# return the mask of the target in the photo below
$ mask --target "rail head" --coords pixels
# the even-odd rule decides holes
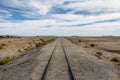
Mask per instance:
[[[67,64],[69,73],[70,79],[71,80],[76,80],[72,71],[71,65],[70,64],[65,50],[64,47],[62,40],[61,39],[61,43],[65,57]]]
[[[42,75],[41,79],[39,80],[45,80],[45,77],[49,67],[51,60],[56,48],[57,44],[57,42],[52,52],[47,64]]]

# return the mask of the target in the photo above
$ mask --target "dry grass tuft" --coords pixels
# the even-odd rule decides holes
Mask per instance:
[[[6,46],[8,44],[3,44],[5,43],[1,44],[1,46]]]
[[[84,45],[83,48],[90,48],[86,45]]]
[[[0,49],[4,49],[3,48],[0,44]]]
[[[8,57],[7,57],[1,60],[0,61],[0,65],[3,65],[9,62],[10,61],[12,60]]]
[[[102,59],[103,55],[103,53],[99,51],[97,52],[96,52],[95,56],[96,56],[101,59]]]
[[[99,51],[95,53],[98,54],[96,55],[103,56],[103,53]]]
[[[118,62],[120,63],[120,57],[113,57],[111,60],[111,61]]]
[[[94,44],[90,44],[90,47],[94,47],[96,45]]]

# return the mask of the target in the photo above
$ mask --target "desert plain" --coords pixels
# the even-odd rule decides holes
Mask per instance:
[[[0,39],[0,80],[120,80],[120,37],[110,36],[105,36],[97,37],[99,36],[94,37],[72,36],[59,37],[43,36],[5,36],[1,38]]]

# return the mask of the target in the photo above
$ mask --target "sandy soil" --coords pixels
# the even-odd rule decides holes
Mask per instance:
[[[94,47],[98,47],[96,48],[107,50],[113,52],[120,53],[120,37],[72,37],[73,41],[77,43],[79,43],[79,39],[80,40],[85,43],[89,45],[93,43],[93,44],[97,45]]]
[[[70,38],[66,38],[68,39],[73,43],[77,44],[82,50],[87,51],[87,53],[93,55],[91,56],[95,56],[99,58],[100,58],[105,61],[114,63],[118,65],[119,67],[120,63],[120,62],[116,62],[112,61],[113,58],[118,57],[120,61],[120,37],[68,37]],[[100,52],[104,55],[100,57],[98,56],[96,56],[97,51],[98,52]],[[96,45],[94,47],[90,47],[91,43],[92,44]]]
[[[18,38],[1,38],[0,41],[0,45],[5,44],[4,47],[3,45],[1,50],[0,48],[0,59],[6,58],[7,57],[12,58],[16,58],[16,57],[21,55],[26,54],[26,52],[30,51],[28,50],[24,50],[26,49],[30,47],[31,47],[31,49],[35,47],[35,42],[39,42],[42,40],[40,39],[46,40],[52,38],[50,37],[20,37]]]
[[[38,49],[33,50],[27,54],[22,57],[20,57],[7,64],[0,66],[0,80],[40,80],[41,77],[43,73],[45,67],[52,52],[55,45],[56,45],[56,40],[55,42],[48,44],[42,47],[36,48]]]

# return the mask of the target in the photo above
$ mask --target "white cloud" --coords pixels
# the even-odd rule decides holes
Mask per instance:
[[[3,3],[4,1],[4,5],[11,7],[20,9],[21,10],[27,10],[25,9],[30,10],[36,11],[36,13],[39,13],[41,15],[47,14],[53,6],[57,6],[55,5],[61,6],[67,9],[68,8],[70,8],[74,10],[75,11],[86,10],[92,12],[102,11],[109,12],[120,12],[120,9],[119,0],[84,0],[86,1],[80,0],[73,0],[75,1],[71,0],[12,0],[8,1],[6,0],[2,0]],[[68,1],[66,2],[74,1],[69,4],[67,4],[63,5],[64,2]],[[33,13],[35,13],[34,11]]]
[[[6,19],[12,16],[12,14],[8,11],[1,9],[0,10],[0,21],[7,21],[4,19]]]
[[[38,34],[45,35],[87,35],[105,35],[103,34],[109,35],[111,34],[116,35],[120,35],[119,30],[120,32],[120,21],[108,22],[99,22],[97,21],[102,21],[116,19],[120,18],[120,9],[119,0],[77,0],[12,0],[8,1],[6,0],[2,0],[3,3],[4,1],[4,5],[8,7],[12,7],[14,9],[5,10],[1,9],[0,12],[1,13],[5,13],[5,16],[1,15],[0,16],[0,21],[4,21],[6,17],[7,18],[12,16],[11,12],[15,13],[14,12],[22,13],[21,16],[24,16],[30,18],[36,18],[40,20],[24,20],[20,22],[12,22],[9,20],[4,22],[0,22],[0,34],[6,33],[11,34],[16,34],[16,33],[20,35],[20,34],[23,35],[40,35]],[[53,8],[52,8],[53,6],[60,7],[61,7],[67,10],[68,9],[72,9],[72,12],[68,12],[67,14],[52,14],[54,13],[48,14]],[[81,11],[87,11],[93,14],[90,15],[80,14],[74,14],[74,12]],[[76,25],[82,24],[86,24],[88,23],[93,23],[91,24],[82,26],[78,26]],[[39,19],[43,16],[45,16],[45,17],[49,16],[49,18],[47,18]],[[67,1],[71,3],[66,4],[62,4]],[[99,13],[102,12],[102,14],[98,14],[96,15],[93,13]],[[97,22],[99,23],[94,23]],[[73,2],[70,2],[71,1]]]
[[[75,11],[79,11],[83,10],[88,11],[92,13],[97,12],[120,12],[120,9],[119,0],[87,0],[82,2],[80,1],[81,2],[72,3],[65,5],[64,4],[64,8],[69,8],[74,10]]]
[[[92,23],[98,21],[103,21],[107,20],[118,19],[119,18],[120,20],[120,13],[109,13],[107,14],[95,15],[85,16],[81,15],[69,14],[60,14],[52,15],[52,17],[64,22],[64,20],[72,20],[71,24],[72,22],[73,24],[73,22],[77,24],[81,24]],[[69,23],[70,23],[70,22],[69,21]]]
[[[1,22],[0,24],[0,28],[2,27],[11,28],[9,27],[18,28],[29,29],[27,30],[31,29],[34,29],[42,27],[50,27],[54,25],[55,23],[56,25],[56,20],[50,19],[47,19],[43,20],[28,20],[20,22]]]
[[[42,15],[47,15],[45,14],[49,13],[50,9],[51,11],[53,6],[63,7],[65,9],[72,9],[72,12],[69,13],[72,13],[83,10],[83,11],[87,11],[93,13],[95,12],[96,13],[102,12],[113,13],[115,12],[116,13],[120,12],[120,9],[119,0],[84,0],[86,1],[80,0],[73,0],[75,1],[71,0],[12,0],[8,1],[6,0],[2,0],[2,1],[4,5],[10,7],[15,8],[17,9],[12,11],[20,12],[24,15],[22,16],[31,17],[38,17]],[[62,4],[65,2],[72,2],[68,4]]]
[[[30,1],[29,5],[37,10],[35,11],[42,15],[47,14],[48,13],[50,9],[48,8],[51,8],[51,4],[49,3],[43,2],[45,3],[43,3],[38,0],[33,0],[35,1],[31,0]]]
[[[69,26],[71,25],[75,25],[78,23],[74,22],[64,22],[58,21],[54,19],[46,19],[42,20],[29,20],[21,22],[15,23],[11,22],[5,23],[0,23],[0,28],[1,28],[0,33],[1,34],[5,33],[8,34],[24,35],[62,35],[60,36],[67,35],[94,35],[120,35],[119,30],[120,32],[120,21],[114,22],[97,23],[95,24],[87,25],[83,27],[84,26]],[[1,27],[7,27],[2,29]]]
[[[36,14],[38,16],[47,14],[52,6],[51,7],[51,3],[45,2],[38,0],[12,0],[8,1],[6,0],[2,2],[4,3],[3,4],[6,6],[11,7],[17,9],[15,10],[10,10],[13,11],[20,12],[24,14],[32,16],[31,15],[32,13],[33,18]]]

